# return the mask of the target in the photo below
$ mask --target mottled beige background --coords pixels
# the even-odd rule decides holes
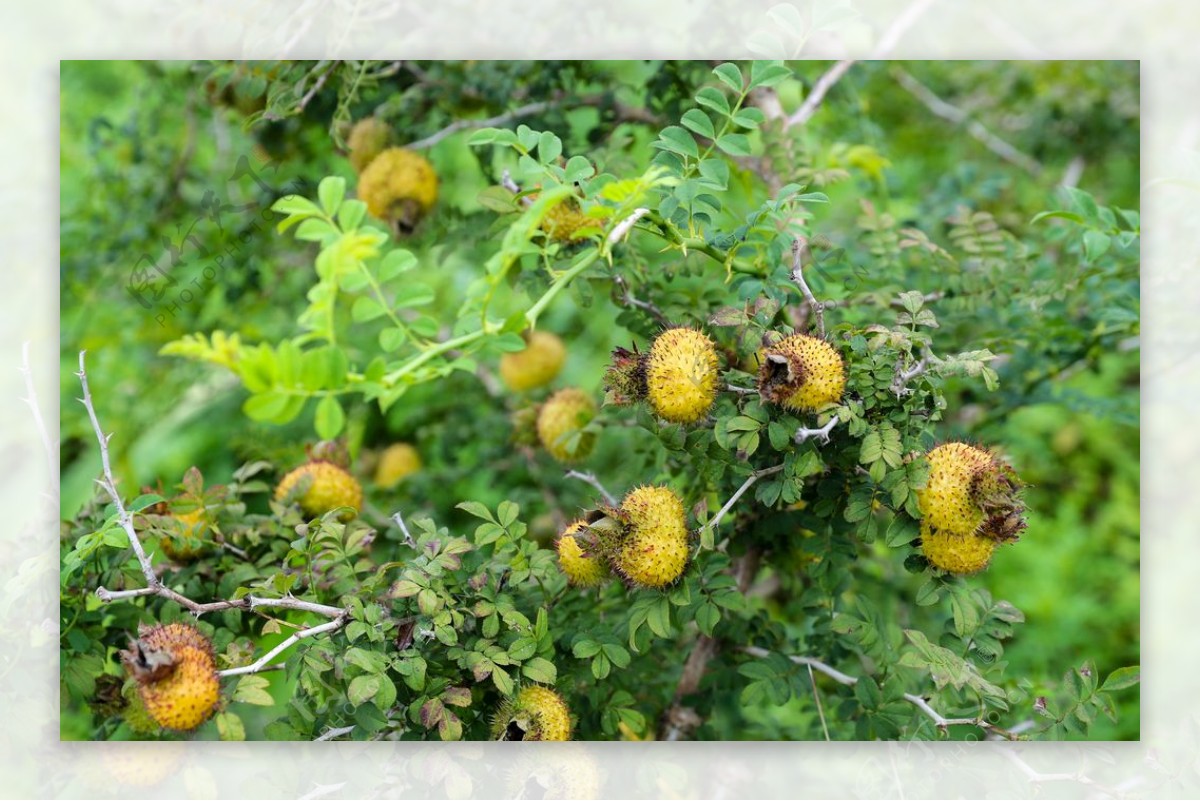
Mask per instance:
[[[890,50],[895,58],[1119,58],[1143,60],[1145,257],[1145,474],[1143,743],[1097,745],[972,743],[898,744],[528,744],[519,748],[488,744],[59,744],[57,733],[57,517],[54,497],[57,387],[57,345],[57,80],[59,58],[328,57],[513,58],[867,56],[909,2],[740,0],[721,9],[697,2],[523,0],[520,4],[462,0],[149,0],[0,4],[3,183],[0,187],[0,253],[4,259],[0,351],[0,501],[7,523],[0,531],[0,797],[516,797],[531,779],[577,797],[1021,797],[1200,796],[1200,636],[1200,528],[1197,524],[1197,399],[1200,389],[1197,264],[1200,146],[1200,6],[1185,0],[1007,0],[935,0]],[[32,382],[50,430],[44,441],[27,404],[21,343],[28,342]],[[786,20],[813,17],[831,22],[795,29]]]

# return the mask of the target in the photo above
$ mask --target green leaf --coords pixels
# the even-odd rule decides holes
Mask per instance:
[[[1111,237],[1099,231],[1093,230],[1089,230],[1084,232],[1082,240],[1085,260],[1090,263],[1106,253],[1111,247]]]
[[[471,515],[490,522],[496,522],[490,511],[484,504],[474,501],[465,501],[457,504],[456,508],[461,509]]]
[[[345,195],[346,183],[344,178],[336,176],[329,176],[322,179],[318,187],[318,196],[323,210],[327,216],[334,217]]]
[[[228,712],[222,712],[217,715],[215,719],[218,730],[219,736],[222,741],[244,741],[246,738],[244,725],[241,719],[238,715]]]
[[[365,674],[352,679],[347,689],[347,698],[352,705],[358,706],[368,701],[378,693],[382,684],[382,678],[376,674]]]
[[[713,70],[714,74],[724,83],[736,92],[741,93],[744,85],[744,81],[740,70],[735,64],[729,63],[723,63]]]
[[[386,314],[386,309],[373,297],[367,296],[363,296],[356,299],[351,310],[351,314],[353,321],[357,323],[368,322]]]
[[[554,162],[558,159],[562,152],[562,143],[559,137],[550,131],[541,133],[538,143],[538,158],[544,164],[549,164]]]
[[[1127,666],[1115,670],[1109,674],[1099,689],[1103,692],[1114,692],[1134,686],[1140,682],[1140,666]]]
[[[699,109],[690,109],[682,115],[681,122],[683,126],[696,133],[709,139],[715,139],[715,129],[709,116]]]
[[[415,255],[405,249],[395,249],[388,252],[381,260],[378,269],[378,276],[381,283],[387,283],[398,276],[411,270],[418,266],[418,261]]]
[[[720,137],[716,141],[716,146],[725,153],[731,156],[749,156],[751,153],[748,137],[743,134],[730,133]]]
[[[790,69],[778,62],[764,61],[756,61],[752,64],[749,88],[764,86],[774,86],[790,77],[793,73]]]
[[[697,103],[713,110],[726,117],[730,117],[730,105],[725,95],[720,90],[713,87],[704,87],[698,91],[695,97]]]
[[[522,669],[523,676],[532,681],[551,685],[555,683],[557,679],[557,671],[555,665],[544,658],[538,657],[534,657],[523,664]]]
[[[531,637],[523,637],[516,640],[508,649],[509,656],[515,661],[522,662],[531,657],[537,652],[537,640]]]
[[[699,154],[698,148],[694,138],[687,130],[678,126],[668,126],[661,131],[659,140],[655,142],[656,146],[688,157],[698,158]]]
[[[317,405],[315,416],[315,429],[318,435],[325,440],[332,440],[340,434],[345,422],[345,414],[340,402],[335,395],[325,395]]]
[[[274,704],[274,699],[266,689],[269,685],[269,680],[263,676],[250,674],[240,678],[234,691],[233,701],[265,706],[270,706]]]
[[[615,666],[622,669],[628,666],[631,660],[631,655],[626,649],[619,645],[614,643],[605,643],[602,647],[603,652]]]

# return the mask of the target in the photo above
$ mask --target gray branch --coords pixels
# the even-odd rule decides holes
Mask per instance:
[[[792,279],[800,289],[813,312],[816,319],[818,332],[821,337],[825,337],[824,314],[824,305],[816,299],[805,279],[803,269],[804,258],[809,252],[808,240],[804,237],[798,236],[792,246],[793,263],[792,268]]]

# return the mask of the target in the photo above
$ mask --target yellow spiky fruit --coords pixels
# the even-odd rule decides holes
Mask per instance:
[[[396,224],[402,232],[410,232],[433,207],[438,196],[438,178],[431,164],[420,154],[404,148],[392,147],[378,154],[365,168],[360,176],[357,191],[359,199],[366,203],[369,211],[374,217]]]
[[[612,555],[612,563],[615,570],[629,582],[637,586],[652,588],[660,588],[672,584],[683,574],[688,560],[688,533],[683,502],[671,488],[656,486],[644,486],[631,491],[623,500],[619,510],[627,522]]]
[[[316,517],[341,507],[349,507],[356,513],[361,511],[363,496],[361,485],[348,471],[331,463],[323,461],[314,461],[292,470],[280,482],[276,489],[275,498],[279,502],[289,497],[305,481],[308,487],[295,499],[306,514]],[[347,513],[342,517],[353,517]]]
[[[407,477],[416,473],[422,468],[422,461],[416,448],[407,443],[394,443],[386,448],[380,455],[374,474],[374,483],[383,489],[389,489],[394,487]]]
[[[759,359],[759,391],[764,400],[793,411],[816,412],[840,400],[845,390],[845,366],[841,355],[825,340],[803,334],[794,334],[769,347],[764,348]]]
[[[998,544],[996,540],[973,533],[962,535],[935,528],[927,521],[921,521],[921,550],[926,559],[935,567],[955,574],[966,575],[976,573],[987,567]]]
[[[181,526],[179,530],[165,533],[158,541],[164,555],[177,564],[188,564],[207,554],[211,550],[210,543],[203,537],[208,527],[204,508],[198,508],[186,514],[175,514],[174,518]]]
[[[500,376],[509,389],[520,392],[538,388],[550,383],[560,372],[566,357],[566,349],[561,339],[552,333],[541,331],[534,331],[526,337],[526,348],[520,351],[506,353],[501,356],[499,367]]]
[[[570,739],[572,728],[569,708],[563,698],[554,690],[538,685],[528,685],[519,690],[514,698],[503,704],[493,722],[493,738],[499,740],[550,741],[565,741]]]
[[[645,358],[645,375],[647,398],[657,416],[670,422],[692,423],[704,418],[708,413],[716,397],[719,363],[715,347],[711,339],[700,331],[687,328],[670,328],[656,338]]]
[[[594,432],[584,430],[596,415],[596,406],[592,398],[578,388],[566,388],[555,393],[540,408],[536,423],[538,438],[544,448],[557,460],[564,463],[577,462],[587,457],[594,448],[596,436]]]
[[[536,751],[522,749],[507,773],[508,798],[584,799],[599,798],[601,778],[596,758],[579,744],[575,743],[557,749],[552,760]]]
[[[142,630],[141,634],[121,656],[128,672],[137,681],[139,694],[147,715],[164,728],[181,731],[190,731],[208,719],[216,708],[219,700],[219,682],[211,642],[198,630],[184,624],[172,624]]]
[[[376,117],[366,117],[355,123],[347,137],[348,157],[355,172],[361,174],[370,163],[391,144],[393,133],[391,128],[388,124]]]
[[[957,574],[976,573],[987,566],[998,544],[1016,539],[1025,526],[1024,506],[1019,497],[1022,483],[1013,471],[989,451],[961,442],[949,442],[935,448],[927,454],[930,470],[927,485],[916,493],[921,517],[921,550],[933,566]]]
[[[594,587],[604,582],[611,574],[607,563],[602,556],[585,546],[591,544],[586,540],[589,536],[584,530],[587,524],[583,519],[573,522],[560,534],[555,543],[560,567],[571,585],[582,588]]]
[[[569,198],[547,210],[539,225],[540,230],[552,241],[564,244],[572,244],[586,239],[590,234],[587,229],[599,229],[598,221],[586,215],[575,198]]]

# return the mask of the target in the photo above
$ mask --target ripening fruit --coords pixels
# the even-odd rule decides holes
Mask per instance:
[[[973,533],[962,535],[934,528],[928,521],[921,521],[921,551],[932,566],[952,573],[965,575],[978,572],[987,567],[998,544],[996,540]]]
[[[209,718],[219,701],[219,683],[211,642],[195,628],[179,623],[142,629],[140,636],[121,656],[127,670],[137,682],[139,695],[148,715],[161,727],[182,731],[191,731]]]
[[[506,775],[507,798],[590,799],[598,798],[600,794],[601,777],[596,758],[581,744],[575,743],[556,748],[553,759],[549,759],[535,750],[521,749]]]
[[[814,412],[840,400],[845,388],[845,368],[841,355],[825,340],[803,334],[794,334],[763,350],[760,361],[759,376],[759,393],[765,400],[793,411]]]
[[[361,511],[363,495],[359,482],[346,470],[331,463],[322,461],[314,461],[303,465],[288,473],[280,482],[275,493],[275,500],[282,501],[290,496],[293,491],[298,489],[302,481],[307,481],[307,489],[296,499],[304,512],[311,516],[318,516],[341,507],[350,507],[356,512]],[[349,518],[354,515],[342,515]]]
[[[628,521],[612,555],[613,568],[634,585],[650,588],[661,588],[673,583],[682,575],[688,560],[688,533],[683,502],[674,491],[667,487],[645,486],[631,491],[623,500],[619,510]]]
[[[359,198],[367,204],[368,210],[376,218],[394,223],[403,232],[411,232],[425,215],[432,209],[438,194],[438,178],[431,164],[421,155],[408,149],[393,147],[385,150],[373,159],[360,174],[357,193]]]
[[[382,488],[387,489],[393,488],[405,478],[419,471],[422,467],[422,462],[419,454],[415,447],[407,443],[396,443],[389,446],[380,454],[374,476],[374,483]]]
[[[178,531],[171,531],[164,534],[159,541],[160,548],[165,556],[177,564],[188,564],[210,552],[210,543],[203,537],[208,528],[203,508],[198,508],[186,514],[177,514],[172,517],[181,525]]]
[[[356,173],[360,174],[379,154],[390,146],[393,136],[392,129],[388,124],[376,117],[366,117],[355,123],[347,139],[348,157]]]
[[[586,215],[575,198],[569,198],[547,210],[539,225],[540,230],[551,240],[563,244],[570,244],[584,240],[590,235],[586,229],[596,229],[600,226],[597,220]]]
[[[561,569],[572,586],[583,588],[598,586],[610,576],[609,566],[601,554],[597,553],[595,547],[588,549],[583,546],[594,545],[588,532],[580,530],[586,528],[586,521],[581,519],[570,524],[557,538],[555,545]]]
[[[539,441],[556,460],[566,463],[576,462],[587,457],[594,448],[596,436],[594,432],[583,430],[596,416],[596,404],[586,393],[576,388],[567,388],[558,391],[542,405],[538,414],[536,425]]]
[[[521,689],[514,698],[505,702],[494,719],[492,733],[495,740],[562,741],[569,740],[571,735],[570,711],[564,699],[554,690],[537,685],[530,685]]]
[[[717,354],[712,340],[702,332],[687,328],[671,328],[658,335],[646,356],[645,371],[647,397],[657,416],[670,422],[692,423],[705,417],[715,400],[719,366]]]
[[[926,486],[917,493],[922,522],[921,549],[934,567],[960,574],[973,573],[985,568],[999,543],[1016,540],[1025,526],[1024,505],[1018,496],[1023,485],[1013,470],[988,451],[960,442],[950,442],[933,449],[928,454],[930,473]]]
[[[561,339],[552,333],[541,331],[534,331],[526,339],[526,347],[523,351],[504,353],[500,359],[499,368],[500,376],[509,389],[520,392],[541,387],[551,382],[559,373],[565,361],[566,349]]]

